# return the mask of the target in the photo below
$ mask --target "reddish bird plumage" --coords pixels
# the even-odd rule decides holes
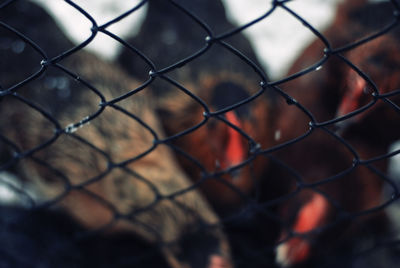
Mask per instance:
[[[268,129],[270,104],[268,98],[263,94],[250,103],[218,115],[204,116],[205,107],[183,93],[176,87],[157,76],[154,82],[159,104],[159,114],[168,136],[180,133],[198,124],[204,124],[194,131],[171,141],[175,145],[190,155],[192,159],[177,153],[180,162],[190,177],[201,185],[209,200],[223,211],[237,208],[242,202],[244,196],[249,194],[254,188],[254,184],[261,176],[264,157],[256,157],[255,161],[245,161],[251,156],[256,144],[251,144],[245,133],[262,145],[268,145],[270,134]],[[177,82],[205,101],[213,113],[245,99],[256,93],[260,88],[259,84],[262,79],[251,66],[219,42],[214,42],[207,51],[194,59],[164,74]],[[150,1],[147,16],[138,35],[127,41],[147,55],[158,68],[163,68],[199,51],[206,43],[207,32],[201,27],[196,31],[198,24],[180,9],[168,1],[157,1]],[[236,27],[227,19],[225,10],[221,1],[194,0],[181,3],[182,7],[193,13],[206,22],[213,35],[217,36]],[[140,79],[145,79],[148,75],[142,61],[129,49],[124,49],[119,59],[127,72]],[[241,32],[222,40],[237,49],[257,65],[261,66],[247,38]],[[165,36],[174,35],[172,42],[166,42]],[[165,23],[159,24],[160,18],[164,19]],[[243,133],[231,126],[243,129]]]
[[[372,209],[382,204],[382,187],[385,179],[373,170],[377,168],[385,174],[387,166],[385,159],[380,161],[362,162],[387,153],[388,145],[400,137],[396,125],[399,111],[379,99],[370,109],[334,125],[326,126],[326,131],[307,123],[313,119],[296,107],[289,107],[285,104],[281,105],[280,119],[277,123],[277,129],[281,132],[281,141],[288,141],[309,133],[308,137],[290,146],[279,151],[276,155],[292,168],[294,172],[298,172],[296,176],[282,175],[292,179],[288,181],[291,191],[299,191],[297,195],[281,206],[281,216],[287,219],[294,216],[293,223],[282,231],[281,239],[289,238],[278,247],[277,258],[282,265],[289,266],[303,262],[317,256],[321,248],[332,249],[339,239],[330,242],[326,237],[343,236],[346,232],[349,237],[357,237],[356,224],[338,224],[344,229],[330,228],[319,233],[319,229],[336,220],[343,210],[350,213]],[[330,120],[361,108],[371,102],[373,89],[369,80],[361,76],[337,55],[331,55],[321,68],[282,85],[283,90],[311,112],[317,123]],[[343,52],[342,55],[364,72],[378,86],[380,94],[399,88],[399,81],[397,73],[399,62],[398,39],[394,40],[395,30],[358,47]],[[393,9],[389,3],[375,4],[366,4],[362,1],[349,1],[339,7],[337,16],[333,24],[324,34],[333,49],[351,43],[388,23],[389,12],[383,20],[377,21],[377,13],[383,19],[382,14]],[[323,57],[324,44],[318,40],[311,44],[297,60],[289,73],[292,74],[313,64]],[[370,213],[368,218],[358,221],[365,226],[376,220],[382,224],[378,232],[385,233],[387,221],[385,212]],[[355,154],[333,136],[338,127],[340,131],[336,133],[355,149]],[[304,236],[288,236],[288,229],[300,234],[307,230],[316,231]],[[304,185],[319,183],[311,188],[316,190],[301,189]],[[335,176],[332,182],[323,180]],[[370,14],[371,9],[377,11]],[[357,196],[352,192],[357,190]]]
[[[246,162],[252,155],[250,150],[254,141],[262,148],[268,148],[271,144],[272,130],[270,126],[271,101],[265,95],[261,95],[255,100],[219,115],[233,126],[216,117],[209,118],[207,122],[198,129],[176,139],[173,143],[198,161],[202,167],[198,167],[195,161],[191,161],[186,157],[178,154],[181,163],[187,173],[196,181],[201,181],[203,171],[207,172],[211,176],[200,185],[212,203],[223,210],[236,207],[243,201],[243,196],[250,194],[255,184],[260,178],[266,167],[267,160],[262,156],[257,156],[253,160]],[[259,85],[249,83],[239,74],[222,74],[218,76],[205,76],[198,85],[192,86],[187,84],[188,88],[192,90],[215,112],[245,100],[257,92]],[[159,105],[161,118],[168,135],[179,133],[204,120],[204,108],[184,95],[176,108],[177,100],[175,96],[170,99],[164,98]],[[244,135],[237,129],[243,130]],[[186,111],[184,116],[181,111]],[[222,178],[226,183],[220,181]],[[225,184],[229,183],[232,187]],[[245,136],[249,136],[250,140]]]

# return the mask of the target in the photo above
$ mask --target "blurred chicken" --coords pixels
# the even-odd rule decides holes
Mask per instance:
[[[398,109],[385,105],[381,99],[369,110],[335,125],[329,124],[325,127],[332,131],[339,127],[341,135],[355,150],[357,154],[353,153],[330,134],[307,123],[314,120],[318,123],[330,120],[359,108],[371,101],[367,96],[373,92],[364,78],[360,76],[336,55],[332,55],[323,63],[322,68],[315,66],[313,71],[281,85],[282,89],[295,99],[291,108],[283,103],[276,130],[280,133],[278,142],[286,142],[300,137],[305,134],[310,136],[279,151],[277,155],[296,175],[288,173],[284,177],[293,178],[286,183],[291,186],[289,191],[299,191],[297,195],[282,206],[281,211],[284,218],[288,219],[292,217],[292,223],[282,232],[281,239],[288,238],[277,250],[277,259],[284,267],[304,262],[312,256],[316,258],[322,249],[332,253],[333,249],[339,250],[349,236],[353,239],[362,236],[355,226],[362,226],[367,230],[372,229],[372,225],[379,222],[379,227],[374,226],[375,231],[366,231],[372,240],[388,231],[389,224],[383,209],[364,218],[350,218],[346,225],[340,224],[326,230],[320,228],[328,224],[341,215],[343,210],[347,212],[362,211],[378,207],[382,202],[382,188],[385,178],[374,171],[375,167],[385,173],[387,164],[385,160],[359,164],[356,159],[366,160],[387,154],[388,145],[399,138],[396,123],[398,116]],[[362,1],[348,1],[339,7],[337,17],[333,24],[324,34],[333,49],[349,44],[382,28],[394,19],[392,15],[395,7],[389,3],[366,4]],[[398,41],[392,39],[398,32],[392,31],[384,36],[342,53],[347,58],[374,80],[382,94],[399,88],[397,71],[398,53]],[[308,47],[295,63],[289,73],[293,74],[312,65],[322,58],[324,44],[318,39]],[[308,237],[296,236],[290,239],[288,229],[298,233],[313,231]],[[324,182],[314,187],[303,189],[302,183],[310,184],[320,181]],[[312,117],[297,107],[297,102],[311,112]],[[338,174],[331,182],[327,179]]]
[[[280,150],[274,156],[280,159],[285,165],[276,169],[272,175],[280,179],[279,182],[289,186],[286,200],[280,204],[280,215],[284,223],[279,241],[283,242],[277,247],[277,262],[285,267],[311,260],[322,255],[327,256],[334,256],[350,238],[365,237],[372,239],[375,234],[383,234],[388,225],[386,217],[382,209],[361,217],[357,214],[378,207],[384,203],[381,196],[383,179],[366,166],[362,165],[354,166],[354,156],[348,148],[334,137],[322,130],[314,130],[312,134],[306,138]],[[370,231],[372,223],[380,222],[380,226],[375,231]]]
[[[5,7],[1,9],[1,21],[12,27],[18,31],[22,31],[27,37],[37,37],[34,41],[43,49],[49,58],[54,57],[73,47],[72,43],[57,27],[54,20],[40,7],[27,1],[10,1],[9,7]],[[0,26],[0,54],[1,58],[0,67],[1,74],[11,73],[14,75],[1,75],[0,80],[0,84],[3,89],[8,88],[20,82],[39,71],[41,68],[40,61],[42,57],[35,49],[23,40],[16,34],[9,30],[4,26]],[[55,93],[61,88],[54,80],[49,79],[46,84],[47,88],[53,87]],[[47,32],[43,33],[44,28]],[[15,15],[18,11],[18,16]]]
[[[373,95],[375,95],[373,81],[380,95],[389,94],[387,98],[379,98],[373,106],[362,112],[340,123],[342,130],[342,135],[345,139],[350,141],[354,140],[354,145],[357,150],[360,147],[368,147],[368,152],[363,152],[367,154],[361,156],[365,159],[368,159],[386,154],[391,144],[400,138],[400,128],[397,126],[400,119],[400,110],[399,106],[400,102],[400,39],[398,35],[400,31],[380,37],[369,42],[348,54],[347,59],[368,76],[371,82],[363,78],[353,70],[349,70],[344,78],[342,87],[344,94],[337,112],[337,116],[344,116],[373,102]],[[385,172],[386,167],[382,167]]]
[[[346,65],[334,55],[329,54],[325,55],[324,50],[326,46],[322,39],[316,38],[300,55],[289,70],[287,76],[297,74],[312,67],[311,71],[301,75],[280,85],[285,92],[289,94],[292,98],[309,111],[317,122],[323,122],[334,118],[336,114],[343,92],[339,89],[342,81],[339,78],[344,76],[346,69]],[[385,23],[379,21],[374,24],[370,23],[367,27],[359,23],[354,23],[362,16],[370,18],[374,15],[364,12],[356,12],[365,4],[366,0],[349,0],[338,6],[336,17],[331,26],[323,32],[323,35],[329,43],[331,49],[335,49],[356,41],[361,38],[369,34],[374,30],[384,27]],[[280,120],[277,124],[277,142],[283,142],[296,138],[306,133],[309,129],[310,116],[298,109],[293,102],[289,102],[290,106],[288,106],[286,101],[279,106],[283,107],[279,112],[280,116],[287,120]],[[379,17],[391,15],[386,9],[385,12],[379,12]],[[316,63],[327,58],[320,66]]]
[[[158,108],[162,123],[169,137],[196,126],[201,127],[170,141],[187,155],[177,153],[179,161],[191,178],[200,183],[207,197],[218,210],[224,213],[238,207],[254,189],[254,185],[260,178],[266,164],[266,158],[255,153],[259,147],[267,148],[272,140],[269,126],[273,100],[264,93],[248,103],[219,114],[223,119],[219,118],[215,115],[204,115],[205,107],[199,102],[184,93],[177,87],[160,78],[154,81],[159,103]],[[216,112],[254,96],[261,88],[259,84],[263,78],[253,70],[251,66],[216,41],[202,54],[190,61],[168,71],[166,75],[172,78],[203,100],[211,112]],[[207,47],[206,37],[210,35],[204,27],[169,1],[150,1],[147,15],[139,34],[127,42],[141,51],[154,63],[158,70],[171,66]],[[221,1],[197,1],[175,1],[181,6],[191,12],[208,26],[214,36],[236,28],[227,19]],[[140,79],[146,79],[150,66],[144,69],[145,63],[132,51],[126,48],[120,56],[120,61],[127,71]],[[247,39],[240,33],[222,40],[232,45],[259,66],[256,56]],[[243,133],[231,126],[241,129]],[[192,156],[190,160],[186,155]]]
[[[310,72],[283,84],[281,88],[313,114],[317,122],[323,122],[344,114],[338,111],[341,102],[349,103],[349,99],[345,94],[347,86],[344,77],[348,77],[350,72],[355,74],[349,66],[336,55],[331,55],[327,52],[327,61],[316,67]],[[390,2],[374,3],[368,3],[364,0],[350,0],[338,6],[336,18],[330,27],[323,33],[333,50],[346,46],[379,31],[394,21],[395,8]],[[277,126],[280,142],[289,140],[298,137],[307,132],[311,118],[303,113],[299,113],[299,109],[283,105],[284,109],[279,112],[286,115],[281,117],[294,118],[290,120],[282,120]],[[288,74],[292,75],[311,66],[324,58],[324,52],[325,44],[318,38],[306,48],[292,66]],[[368,42],[358,47],[340,53],[346,57],[350,54],[357,66],[366,58],[377,61],[379,51],[373,52],[374,48],[369,52],[367,46],[371,49],[373,43],[384,42],[379,40],[388,36],[397,37],[399,32],[398,27],[391,30],[382,37],[377,38],[377,41]],[[395,40],[391,39],[394,43],[385,45],[387,51],[395,51]],[[372,100],[371,96],[367,100],[365,94],[372,94],[370,87],[364,95],[364,104]],[[389,73],[396,74],[395,65]],[[372,65],[366,59],[363,65]],[[377,71],[372,71],[375,77],[378,75]],[[395,76],[390,83],[395,84]],[[389,77],[384,79],[389,82]],[[389,65],[396,61],[392,60]],[[383,56],[381,60],[387,56]]]
[[[211,75],[218,74],[222,72],[232,72],[246,74],[247,78],[258,78],[252,68],[242,60],[224,47],[218,42],[212,42],[210,47],[205,52],[194,59],[184,64],[176,64],[179,62],[206,48],[208,43],[206,39],[210,34],[209,29],[214,37],[218,36],[236,28],[236,26],[229,22],[226,16],[224,7],[221,0],[203,0],[183,1],[153,0],[148,2],[148,10],[144,21],[137,35],[128,39],[127,42],[141,52],[156,65],[157,71],[173,65],[177,67],[167,72],[168,76],[180,81],[190,81],[195,84],[204,74]],[[128,73],[141,80],[149,78],[149,72],[153,69],[147,63],[132,50],[126,47],[117,59]],[[234,47],[259,66],[260,65],[250,43],[243,35],[240,33],[221,39]],[[155,89],[160,94],[167,93],[168,83],[163,83],[161,88]],[[199,22],[183,11],[186,10],[195,16]]]
[[[270,147],[271,135],[269,124],[271,120],[269,102],[263,95],[248,103],[221,114],[222,119],[213,116],[208,118],[202,114],[206,111],[201,105],[185,96],[180,94],[181,99],[165,98],[159,108],[161,117],[168,135],[180,133],[208,119],[204,125],[197,129],[174,140],[173,144],[191,156],[194,160],[188,158],[184,155],[178,154],[179,160],[186,172],[197,181],[201,180],[204,175],[207,179],[200,184],[207,196],[215,206],[223,210],[235,209],[253,189],[265,169],[266,158],[260,155],[255,154],[258,149]],[[204,78],[203,84],[194,85],[195,91],[199,91],[199,96],[212,110],[216,112],[249,98],[251,93],[247,90],[252,88],[252,84],[246,84],[239,74],[231,75]],[[228,183],[220,182],[221,178]],[[257,85],[253,85],[253,89],[257,89]],[[239,131],[231,126],[239,127]],[[223,121],[228,121],[230,125]]]
[[[2,82],[0,133],[2,157],[1,171],[14,172],[21,180],[35,184],[40,200],[34,200],[37,205],[45,207],[56,207],[65,211],[89,230],[99,229],[111,234],[131,232],[160,247],[171,267],[231,267],[228,243],[218,224],[218,218],[200,193],[195,189],[191,189],[192,184],[178,166],[168,146],[157,142],[165,136],[155,113],[151,94],[147,88],[130,96],[133,90],[140,86],[116,66],[103,61],[84,51],[77,51],[56,62],[51,59],[42,60],[44,56],[32,49],[21,61],[6,62],[3,66],[25,66],[27,61],[35,61],[39,71],[42,67],[44,72],[41,76],[28,78],[23,84],[18,84],[21,75],[16,67],[16,79],[11,79],[15,72],[7,72],[7,82]],[[51,31],[61,32],[53,25],[27,36],[41,47],[41,37]],[[18,5],[13,3],[0,10],[1,14],[9,12],[19,15]],[[31,21],[29,17],[17,16],[28,21],[17,29],[25,35],[24,27],[32,28],[36,21]],[[63,84],[61,88],[46,87],[50,81]],[[26,9],[31,12],[38,7],[25,1]],[[27,48],[32,46],[17,37]],[[49,18],[42,14],[40,20]],[[31,75],[26,73],[23,81]]]

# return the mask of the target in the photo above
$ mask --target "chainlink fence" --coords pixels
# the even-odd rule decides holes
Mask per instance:
[[[184,267],[204,267],[213,262],[232,260],[235,267],[279,267],[294,265],[298,267],[395,267],[399,260],[399,173],[391,172],[400,150],[388,150],[400,138],[400,40],[399,21],[400,3],[396,0],[380,2],[346,1],[339,7],[333,25],[321,32],[290,8],[290,1],[271,1],[270,7],[260,7],[264,14],[239,27],[227,21],[222,3],[218,1],[200,1],[156,0],[142,1],[119,16],[101,25],[91,16],[91,10],[82,8],[79,1],[59,1],[65,8],[74,9],[88,25],[87,38],[78,44],[73,44],[46,11],[33,2],[8,0],[0,2],[0,125],[1,237],[0,264],[5,267]],[[283,78],[272,81],[261,65],[243,33],[250,28],[265,23],[276,10],[284,11],[315,35],[315,41],[306,48]],[[83,49],[99,36],[105,36],[122,45],[121,55],[112,61],[102,59]],[[148,5],[149,10],[135,37],[122,38],[112,32],[112,26],[123,22]]]

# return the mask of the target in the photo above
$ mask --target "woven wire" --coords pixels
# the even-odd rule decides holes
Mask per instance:
[[[20,213],[27,210],[33,226],[41,230],[51,221],[48,210],[56,207],[72,192],[76,191],[109,210],[111,221],[89,232],[79,225],[72,243],[62,234],[57,238],[61,247],[80,259],[79,249],[89,255],[110,250],[93,244],[108,243],[138,245],[137,237],[130,243],[118,238],[110,242],[100,235],[119,221],[131,221],[152,233],[156,239],[144,255],[128,253],[119,260],[111,257],[112,266],[144,262],[155,266],[167,264],[151,264],[158,249],[169,243],[147,222],[136,218],[167,199],[187,213],[197,213],[176,198],[199,189],[206,181],[215,181],[239,197],[241,203],[228,212],[216,205],[221,224],[230,240],[236,266],[275,267],[274,258],[277,247],[295,237],[306,237],[321,248],[309,265],[329,267],[338,263],[352,267],[369,255],[385,248],[398,249],[399,242],[390,229],[376,227],[377,237],[365,238],[366,227],[362,234],[351,236],[352,228],[377,224],[388,215],[374,217],[397,205],[400,194],[397,180],[387,172],[388,161],[400,151],[388,152],[388,144],[399,138],[398,129],[400,82],[390,84],[390,92],[383,91],[369,73],[363,71],[364,62],[355,52],[383,37],[394,43],[398,50],[387,52],[399,54],[399,20],[400,4],[395,0],[382,4],[385,18],[378,24],[362,22],[363,28],[340,26],[324,32],[318,30],[299,14],[290,8],[290,1],[274,1],[264,14],[241,26],[219,25],[211,18],[196,9],[196,1],[191,6],[183,1],[142,1],[119,16],[101,25],[75,1],[63,1],[91,23],[91,35],[75,46],[60,33],[54,33],[47,18],[42,18],[35,31],[18,22],[19,18],[6,15],[9,9],[24,12],[25,1],[6,1],[0,4],[0,19],[2,54],[0,90],[1,128],[1,174],[14,174],[22,180],[22,185],[2,178],[3,183],[17,195],[24,208],[9,212],[9,206],[4,206],[4,214],[18,216],[13,226],[20,226]],[[309,56],[301,56],[286,77],[271,81],[250,48],[239,40],[247,29],[266,22],[276,10],[284,11],[313,33],[317,40]],[[209,125],[213,120],[234,129],[248,143],[248,158],[241,163],[226,170],[208,170],[203,163],[180,146],[179,139],[192,135]],[[138,36],[130,40],[115,35],[110,28],[152,2],[166,6],[166,10],[173,10],[187,21],[198,26],[189,45],[182,44],[169,52],[152,34],[151,29],[144,26]],[[149,178],[136,171],[133,165],[162,146],[172,149],[178,159],[185,158],[199,174],[199,179],[187,187],[166,194]],[[89,188],[111,176],[128,176],[149,189],[154,198],[144,206],[134,206],[122,210],[114,201]],[[250,96],[218,109],[210,105],[202,81],[203,77],[217,80],[222,77],[234,82],[235,75],[248,80],[252,88]],[[228,112],[251,106],[258,101],[267,106],[270,120],[256,124],[268,124],[273,138],[266,142],[232,123],[224,115]],[[292,228],[300,204],[315,193],[328,200],[332,219],[307,233],[298,233]],[[336,113],[345,86],[347,73],[356,73],[368,87],[369,101],[355,110],[340,116]],[[90,56],[85,56],[84,49],[99,35],[106,35],[122,45],[124,51],[118,62],[103,66]],[[147,135],[147,147],[110,155],[110,147],[127,146],[111,142],[129,140],[124,131],[126,123],[119,125],[117,120],[123,120],[134,125]],[[254,190],[246,192],[224,179],[224,175],[255,165],[257,160],[267,162],[261,176],[253,168]],[[163,100],[171,97],[176,96],[175,102],[189,102],[201,116],[188,127],[176,129],[167,125],[191,113],[186,111],[165,111]],[[34,196],[28,190],[32,178],[45,174],[46,184],[61,183],[63,187],[51,199]],[[146,117],[145,108],[131,109],[130,103],[147,106],[147,100],[150,95],[150,102],[154,104],[167,135],[163,136]],[[98,163],[96,167],[88,166],[83,178],[71,178],[71,170],[83,160],[85,156],[95,159],[86,163]],[[345,245],[360,245],[346,251],[326,246],[338,236],[350,241]],[[128,81],[114,81],[128,77],[110,70],[119,64],[137,81],[134,86]],[[92,76],[85,68],[103,68],[111,73],[102,77]],[[350,15],[355,17],[372,12],[374,6],[353,9]],[[387,76],[395,80],[400,64],[393,55],[394,62]],[[103,138],[81,135],[94,125]],[[350,123],[364,114],[368,123]],[[388,189],[382,200],[370,193],[382,194],[384,184]],[[13,261],[13,254],[2,248],[1,254]],[[215,228],[213,224],[203,223],[195,228]],[[168,23],[171,18],[165,15],[156,23]],[[67,151],[54,154],[59,146]],[[224,53],[219,59],[213,49]],[[339,255],[334,262],[326,256]],[[370,191],[369,184],[379,187]],[[103,124],[110,124],[110,128],[102,128]],[[72,220],[67,216],[62,222]]]

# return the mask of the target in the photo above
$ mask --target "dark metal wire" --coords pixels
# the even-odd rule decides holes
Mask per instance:
[[[398,182],[376,167],[380,161],[387,161],[393,157],[400,154],[400,150],[366,158],[344,137],[331,130],[337,123],[348,121],[366,113],[378,105],[384,104],[400,114],[400,105],[388,97],[399,98],[400,88],[383,94],[373,80],[344,54],[355,49],[382,36],[398,33],[400,5],[398,1],[392,0],[393,14],[393,21],[380,29],[357,41],[335,48],[328,38],[305,19],[287,6],[288,1],[273,1],[273,5],[261,16],[245,24],[221,33],[215,32],[196,12],[185,7],[180,1],[165,0],[171,5],[200,26],[204,33],[204,39],[200,49],[162,69],[158,69],[153,61],[137,47],[111,32],[107,28],[122,21],[150,2],[145,0],[118,16],[100,26],[90,14],[91,10],[85,10],[73,1],[64,0],[91,23],[91,35],[84,41],[52,58],[48,57],[46,51],[21,29],[16,29],[1,17],[2,12],[19,2],[10,0],[0,4],[0,27],[31,48],[42,58],[37,70],[32,74],[6,88],[0,87],[0,107],[9,101],[15,101],[24,107],[26,112],[37,111],[43,119],[54,127],[54,132],[52,137],[28,149],[21,146],[10,138],[0,133],[0,149],[7,147],[13,154],[0,162],[0,171],[12,173],[17,165],[29,161],[56,174],[63,185],[63,190],[53,199],[37,204],[29,194],[10,183],[4,183],[23,199],[27,198],[34,212],[46,208],[50,208],[64,200],[71,191],[77,191],[98,202],[112,213],[114,218],[107,224],[89,233],[93,235],[111,227],[120,220],[132,221],[146,229],[157,237],[159,248],[166,243],[155,229],[147,223],[136,219],[137,215],[150,211],[160,202],[168,200],[189,213],[194,213],[176,198],[195,190],[210,181],[217,182],[236,194],[245,204],[244,209],[234,214],[222,215],[220,224],[231,227],[237,222],[246,222],[252,213],[280,225],[280,229],[287,231],[286,236],[275,241],[269,241],[250,254],[251,258],[257,259],[273,253],[277,246],[288,241],[293,237],[312,238],[326,231],[384,210],[388,207],[395,206],[400,198]],[[279,9],[288,13],[313,33],[324,45],[323,57],[312,65],[276,81],[270,81],[261,67],[238,48],[230,44],[229,39],[260,23],[268,21],[268,17]],[[325,66],[333,58],[338,59],[357,73],[373,90],[373,99],[365,105],[345,115],[321,121],[302,102],[297,100],[284,90],[285,83],[295,81]],[[258,91],[244,99],[214,112],[208,103],[200,96],[202,92],[195,92],[187,88],[184,83],[173,78],[173,72],[195,62],[216,47],[222,49],[251,69],[261,82]],[[148,79],[138,86],[117,97],[109,99],[90,81],[64,66],[63,60],[75,57],[96,38],[98,31],[118,42],[135,56],[139,57],[150,70]],[[223,117],[226,112],[235,110],[245,105],[250,105],[271,92],[275,94],[292,109],[296,109],[299,115],[306,116],[310,122],[303,134],[261,149],[258,141],[248,133]],[[200,107],[204,117],[199,123],[167,137],[160,137],[158,133],[139,116],[123,108],[120,103],[130,100],[147,90],[148,86],[160,81],[164,82],[191,99]],[[173,143],[185,136],[194,134],[209,123],[210,117],[239,133],[249,144],[252,152],[246,160],[225,170],[209,171],[202,165],[201,159],[197,159]],[[38,81],[52,70],[58,70],[81,85],[99,99],[97,110],[80,121],[64,127],[56,116],[27,94],[25,89]],[[100,118],[107,108],[118,112],[150,133],[154,142],[145,150],[137,155],[116,163],[108,153],[89,140],[71,131]],[[318,131],[331,138],[352,158],[352,165],[317,181],[308,181],[298,170],[279,158],[280,152],[314,138]],[[165,195],[147,178],[135,172],[129,165],[152,153],[159,146],[166,146],[172,149],[176,154],[190,162],[202,173],[201,179],[188,187],[169,194]],[[347,211],[339,201],[329,195],[324,187],[348,178],[351,173],[361,168],[367,168],[393,190],[392,197],[377,206],[359,211]],[[70,178],[49,163],[40,159],[39,155],[64,137],[68,137],[100,155],[106,160],[108,166],[104,171],[78,184],[73,185]],[[289,200],[294,199],[306,190],[321,195],[339,212],[335,219],[329,223],[305,233],[299,233],[291,229],[293,219],[283,219],[275,209]],[[90,190],[91,186],[105,178],[115,170],[122,170],[134,179],[146,184],[154,195],[154,200],[144,207],[132,209],[130,213],[120,213],[113,203]],[[268,158],[277,168],[286,172],[290,182],[277,180],[274,184],[282,184],[290,189],[278,196],[269,199],[261,181],[256,197],[243,193],[241,189],[224,179],[224,175],[233,173],[254,164],[258,156]],[[399,240],[380,242],[368,249],[354,254],[354,258],[360,258],[383,247],[398,247]],[[196,227],[213,228],[203,223]],[[235,261],[241,263],[240,258],[234,256]],[[0,122],[7,120],[0,115]],[[278,118],[280,114],[273,114],[272,117]],[[242,240],[246,240],[245,232]],[[271,176],[265,172],[265,177]]]

